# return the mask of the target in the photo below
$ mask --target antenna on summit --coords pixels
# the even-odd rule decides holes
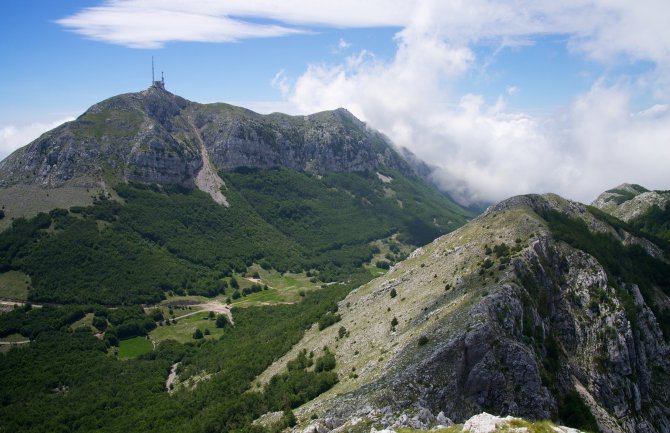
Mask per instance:
[[[165,90],[165,85],[163,73],[161,70],[161,80],[156,82],[155,77],[154,62],[154,58],[152,55],[152,87],[163,90]]]

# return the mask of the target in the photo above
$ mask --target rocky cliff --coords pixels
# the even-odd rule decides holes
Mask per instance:
[[[196,176],[205,164],[203,160],[209,158],[216,170],[231,170],[241,167],[264,168],[281,166],[300,171],[323,172],[361,171],[385,166],[410,174],[412,169],[381,134],[368,129],[365,124],[343,109],[304,116],[292,116],[276,113],[267,116],[225,104],[199,104],[191,102],[162,89],[152,87],[142,92],[120,95],[96,104],[75,120],[46,133],[30,144],[16,151],[0,163],[0,183],[5,187],[17,184],[37,184],[52,188],[83,180],[84,184],[111,177],[119,179],[194,187]]]
[[[408,151],[397,152],[383,135],[370,129],[346,110],[340,109],[303,116],[293,116],[277,113],[261,115],[245,109],[225,104],[200,104],[192,102],[154,86],[144,91],[116,96],[94,105],[78,118],[53,129],[26,146],[17,150],[0,163],[0,203],[8,217],[0,221],[0,230],[4,229],[11,219],[48,211],[53,208],[89,205],[101,194],[114,196],[113,186],[120,182],[134,181],[201,189],[209,194],[215,202],[227,207],[226,186],[218,174],[220,170],[229,171],[242,167],[262,169],[281,167],[319,175],[329,172],[353,172],[389,168],[408,176],[426,178],[425,167]]]
[[[315,326],[296,347],[258,379],[262,384],[301,350],[316,351],[328,345],[336,354],[340,382],[331,390],[299,410],[300,419],[370,419],[384,427],[398,425],[399,417],[415,421],[416,427],[434,424],[437,414],[459,423],[484,410],[495,414],[564,421],[569,425],[608,432],[670,432],[670,351],[658,322],[668,318],[655,313],[668,310],[669,298],[667,253],[636,233],[630,233],[589,211],[586,206],[551,195],[514,197],[493,207],[472,222],[420,249],[386,275],[352,292],[339,306],[340,322],[320,332]],[[619,262],[631,261],[631,270],[649,266],[664,275],[656,279],[629,270]]]
[[[629,222],[642,216],[654,206],[664,208],[670,201],[670,192],[666,191],[650,191],[640,185],[624,183],[616,187],[601,194],[592,204],[594,206],[626,222]]]

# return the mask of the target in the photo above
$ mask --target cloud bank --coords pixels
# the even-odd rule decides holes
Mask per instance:
[[[0,126],[0,160],[4,159],[8,155],[18,148],[31,142],[44,133],[66,122],[74,119],[74,117],[68,117],[50,122],[38,122],[22,125],[8,125]]]
[[[385,133],[397,144],[408,148],[436,167],[435,180],[462,202],[495,201],[514,194],[551,191],[582,201],[590,201],[600,192],[628,180],[653,188],[670,188],[670,78],[670,3],[664,0],[642,0],[634,2],[603,0],[550,0],[388,1],[374,0],[363,2],[344,0],[244,1],[110,0],[59,21],[64,27],[93,39],[131,47],[152,48],[174,41],[224,42],[261,37],[275,37],[317,31],[319,27],[397,27],[395,58],[382,62],[371,52],[362,49],[339,64],[313,64],[300,76],[288,77],[280,70],[272,83],[303,113],[343,106]],[[506,103],[519,89],[512,86],[493,103],[487,103],[483,96],[459,91],[458,82],[474,70],[485,68],[487,60],[478,58],[476,45],[483,43],[500,47],[524,47],[543,35],[561,35],[573,55],[600,63],[606,71],[621,65],[649,64],[647,71],[631,77],[607,76],[594,78],[589,90],[549,116],[509,109]],[[647,108],[635,108],[642,94],[651,102]]]

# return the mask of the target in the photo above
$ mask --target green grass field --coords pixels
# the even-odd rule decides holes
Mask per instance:
[[[200,329],[204,333],[207,328],[211,334],[203,336],[205,339],[218,338],[225,332],[223,328],[216,328],[214,320],[208,320],[208,312],[202,312],[178,320],[176,324],[159,326],[150,333],[150,338],[158,344],[159,342],[170,339],[183,343],[198,341],[192,338],[196,329]]]
[[[30,285],[30,277],[22,272],[14,271],[10,271],[0,274],[0,298],[4,298],[22,300],[26,300],[28,295],[28,288]]]
[[[153,350],[153,346],[152,342],[148,340],[144,337],[136,337],[120,341],[119,350],[119,357],[125,359],[134,358],[141,355],[151,352]]]
[[[191,302],[206,303],[214,300],[218,300],[225,303],[225,297],[219,296],[215,298],[208,298],[201,296],[168,296],[166,300],[162,301],[159,305],[145,310],[150,311],[157,307],[162,313],[165,319],[169,319],[178,317],[201,310],[201,307],[194,305],[174,305],[175,302]]]
[[[233,301],[233,305],[241,307],[254,306],[277,303],[292,303],[297,302],[301,299],[300,292],[307,292],[320,289],[320,283],[316,283],[310,282],[310,278],[304,273],[297,274],[293,273],[289,273],[281,274],[274,270],[264,270],[259,265],[254,265],[249,268],[248,275],[257,272],[260,276],[259,284],[263,285],[267,285],[270,289],[248,295]],[[254,283],[244,276],[239,275],[235,277],[238,281],[241,289],[249,287]],[[232,289],[228,289],[228,294],[232,294]]]
[[[265,270],[256,264],[249,268],[246,275],[251,275],[257,271],[260,276],[259,284],[268,286],[268,290],[258,292],[233,300],[232,304],[238,307],[260,306],[270,304],[299,302],[301,298],[300,293],[307,292],[320,289],[320,283],[313,283],[305,273],[296,274],[290,273],[281,274],[274,270]],[[226,294],[212,298],[208,298],[201,296],[170,296],[158,306],[166,318],[178,317],[196,311],[202,307],[194,305],[188,306],[172,306],[173,315],[169,313],[170,307],[166,305],[182,302],[198,302],[203,304],[215,300],[225,303],[227,298],[231,298],[234,290],[230,287],[226,289]],[[234,276],[238,283],[241,291],[245,288],[251,287],[255,282],[247,276],[238,274]]]

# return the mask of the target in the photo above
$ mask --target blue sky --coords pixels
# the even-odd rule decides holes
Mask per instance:
[[[598,192],[628,180],[655,188],[670,189],[670,176],[665,166],[670,159],[670,34],[666,30],[670,9],[665,1],[648,0],[616,5],[604,0],[571,0],[566,2],[473,0],[469,2],[420,0],[325,1],[215,0],[89,0],[85,1],[7,0],[2,3],[0,55],[0,158],[61,122],[78,115],[94,103],[117,94],[144,90],[150,83],[151,56],[155,57],[157,74],[164,70],[168,90],[197,102],[228,102],[264,112],[306,113],[343,106],[435,166],[435,180],[462,201],[497,200],[516,193],[553,191],[583,201],[591,201]]]

